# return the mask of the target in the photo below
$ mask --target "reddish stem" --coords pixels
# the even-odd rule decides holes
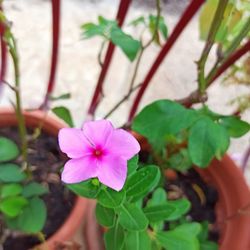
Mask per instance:
[[[112,58],[115,47],[115,46],[110,42],[108,46],[101,72],[98,79],[93,97],[92,98],[91,103],[88,110],[88,115],[93,118],[96,109],[101,99],[103,91],[103,86],[106,75]],[[120,3],[116,19],[118,21],[118,25],[121,27],[125,19],[131,0],[120,0]]]
[[[208,83],[207,88],[223,73],[238,60],[244,55],[250,51],[250,38],[243,46],[231,54],[225,61],[217,70],[215,74],[212,78]],[[198,90],[196,90],[193,92],[188,96],[187,97],[176,101],[188,108],[192,106],[193,104],[201,102],[203,97],[201,97]]]
[[[213,82],[223,73],[238,60],[244,55],[248,52],[250,51],[250,38],[247,43],[237,50],[229,56],[227,60],[219,67],[214,76],[208,84],[209,86]]]
[[[138,93],[135,99],[129,115],[128,122],[130,123],[134,116],[137,110],[139,104],[144,93],[148,86],[150,81],[154,75],[161,63],[172,47],[173,46],[180,35],[189,22],[205,1],[206,0],[192,0],[192,1],[189,6],[185,10],[170,36],[162,49],[158,55],[151,68],[146,76]]]
[[[7,46],[5,41],[4,40],[4,29],[5,31],[4,25],[2,22],[0,25],[0,35],[1,53],[1,60],[0,77],[0,95],[3,87],[3,82],[5,77],[7,66]],[[0,5],[0,10],[3,11],[3,7],[1,6]]]
[[[52,51],[51,62],[50,73],[47,87],[47,91],[45,96],[44,101],[40,108],[43,109],[47,109],[50,96],[54,89],[55,85],[55,79],[57,66],[58,58],[59,45],[60,27],[60,9],[61,1],[59,0],[52,0],[52,40],[53,38],[52,45]]]

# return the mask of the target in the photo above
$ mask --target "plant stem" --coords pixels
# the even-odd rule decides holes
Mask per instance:
[[[120,100],[115,104],[113,108],[104,116],[104,119],[107,119],[113,112],[119,108],[121,104],[128,100],[132,93],[142,85],[140,84],[134,87],[135,81],[138,74],[138,72],[142,57],[146,49],[151,45],[155,38],[157,34],[158,30],[159,23],[161,15],[161,13],[160,0],[156,0],[156,4],[157,14],[155,28],[154,32],[150,40],[144,45],[143,44],[140,51],[136,62],[135,67],[131,80],[129,87],[128,93]],[[141,45],[142,43],[142,37],[141,39]]]
[[[44,98],[44,100],[41,106],[40,105],[40,109],[44,109],[47,110],[49,105],[50,97],[55,87],[55,81],[57,65],[58,58],[59,44],[60,24],[60,1],[62,0],[52,0],[52,28],[53,32],[52,36],[53,40],[52,49],[51,63],[50,72],[47,89],[46,94]]]
[[[173,46],[184,29],[192,18],[202,5],[205,1],[206,0],[192,0],[191,2],[182,15],[179,21],[175,27],[172,33],[165,44],[155,60],[152,66],[148,72],[143,82],[141,87],[138,92],[136,96],[129,115],[128,120],[128,125],[132,120],[136,112],[140,102],[144,94],[144,93],[148,86],[152,78],[163,60]]]
[[[103,51],[106,43],[106,40],[104,40],[101,45],[98,55],[98,62],[101,68],[103,67],[102,56]]]
[[[15,93],[16,101],[16,105],[15,109],[18,122],[18,125],[19,133],[21,141],[21,150],[24,163],[27,163],[27,134],[25,122],[24,117],[22,111],[22,106],[20,92],[20,75],[19,64],[19,60],[17,52],[17,46],[16,41],[14,37],[10,31],[10,41],[8,45],[9,46],[9,50],[13,63],[14,67],[15,81],[15,89],[16,89]]]
[[[99,78],[96,84],[95,90],[89,107],[88,110],[88,115],[86,115],[92,119],[93,119],[96,109],[102,98],[103,94],[103,86],[105,78],[112,58],[115,47],[110,41],[108,47],[105,57]],[[121,0],[116,18],[117,22],[118,20],[118,25],[121,27],[124,21],[129,7],[131,2],[131,0]]]
[[[223,15],[227,6],[228,0],[220,0],[218,4],[212,23],[209,31],[208,36],[206,43],[199,60],[197,63],[198,67],[198,79],[199,91],[201,95],[203,95],[205,91],[207,83],[206,81],[205,74],[205,66],[210,52],[212,47],[213,46],[215,41],[216,35],[220,27],[221,23],[223,19]]]
[[[217,60],[213,67],[206,78],[207,83],[208,82],[210,82],[213,77],[218,69],[218,65],[219,66],[224,63],[227,59],[240,45],[242,41],[247,35],[250,31],[250,17],[249,17],[239,34],[235,38],[232,42],[230,46],[228,48],[223,54],[223,57]]]

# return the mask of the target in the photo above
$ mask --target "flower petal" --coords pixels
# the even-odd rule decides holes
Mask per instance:
[[[123,157],[128,160],[129,159],[131,158],[140,151],[140,146],[137,140],[128,132],[122,129],[118,129],[114,130],[108,141],[106,145],[106,149],[113,154],[122,156]]]
[[[59,133],[58,138],[61,151],[65,153],[71,158],[79,158],[89,154],[89,150],[91,147],[90,143],[87,141],[81,129],[71,128],[64,128],[59,131]]]
[[[110,122],[106,120],[97,120],[99,121],[95,121],[85,122],[83,126],[84,135],[88,138],[88,140],[94,144],[96,146],[103,146],[105,145],[107,140],[112,133],[114,129],[111,123],[112,122]]]
[[[124,159],[120,157],[116,156],[115,157],[111,156],[108,156],[103,158],[101,162],[99,162],[99,167],[98,176],[97,176],[100,182],[109,187],[117,191],[120,191],[124,185],[127,175],[127,161]]]
[[[67,162],[66,163],[63,170],[62,175],[61,177],[63,182],[70,184],[71,183],[78,183],[86,180],[92,178],[97,177],[98,167],[96,163],[96,160],[89,156],[77,159],[72,159]]]

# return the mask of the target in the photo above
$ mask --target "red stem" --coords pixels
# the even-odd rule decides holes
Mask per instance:
[[[223,73],[232,65],[239,59],[248,52],[250,51],[250,38],[247,43],[233,53],[231,55],[217,70],[215,75],[208,84],[209,85],[213,82]]]
[[[40,108],[43,109],[47,109],[48,107],[49,98],[54,89],[55,85],[55,79],[57,66],[58,58],[59,45],[60,27],[60,9],[61,1],[59,0],[52,0],[52,28],[53,32],[52,37],[53,41],[52,42],[52,51],[51,62],[50,73],[47,87],[47,91],[45,96],[44,101]]]
[[[0,35],[1,53],[1,60],[0,77],[0,94],[1,94],[3,86],[3,82],[5,77],[7,66],[7,46],[5,41],[4,40],[4,29],[5,29],[3,24],[0,24]],[[0,10],[3,11],[3,7],[1,6],[0,5]]]
[[[101,72],[100,73],[99,78],[97,82],[94,94],[92,98],[91,103],[88,110],[88,115],[93,118],[96,109],[101,99],[103,91],[103,86],[106,75],[112,58],[115,47],[111,42],[110,42],[108,46]],[[116,19],[118,21],[118,25],[121,27],[125,19],[131,0],[120,0],[120,3]]]
[[[158,55],[151,68],[146,76],[138,93],[134,101],[132,108],[131,108],[128,120],[129,124],[131,122],[137,110],[139,104],[144,93],[148,86],[150,81],[156,72],[161,63],[172,47],[173,46],[180,35],[189,22],[205,1],[206,0],[192,0],[192,1],[189,6],[185,10],[170,36],[162,49]]]

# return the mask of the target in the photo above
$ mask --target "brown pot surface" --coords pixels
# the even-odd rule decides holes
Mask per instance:
[[[207,183],[216,187],[219,194],[219,200],[216,206],[217,223],[220,231],[219,250],[250,250],[250,218],[249,214],[250,204],[250,191],[240,170],[227,154],[220,160],[222,161],[214,160],[207,169],[196,168],[197,171]],[[103,242],[100,238],[100,230],[97,229],[94,210],[94,204],[89,207],[84,233],[88,250],[104,250]],[[140,143],[143,149],[147,149],[148,145],[145,139],[134,133],[133,134]],[[239,211],[247,207],[248,207],[248,210],[239,213]]]
[[[86,212],[86,209],[88,204],[88,200],[84,198],[77,197],[75,204],[71,212],[68,217],[64,223],[53,236],[52,236],[43,244],[34,248],[41,250],[55,250],[55,245],[58,243],[67,241],[71,239],[74,235],[81,225]],[[58,120],[58,119],[45,115],[45,113],[41,111],[33,111],[31,112],[24,112],[25,120],[27,127],[35,127],[41,124],[41,120],[42,122],[44,131],[53,136],[57,136],[58,132],[61,128],[67,126]],[[17,120],[15,114],[12,109],[6,108],[0,108],[0,127],[11,126],[17,125]]]

